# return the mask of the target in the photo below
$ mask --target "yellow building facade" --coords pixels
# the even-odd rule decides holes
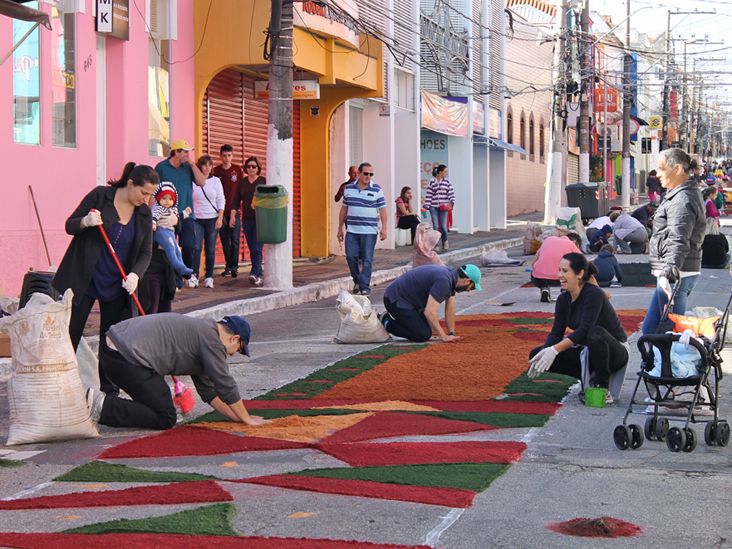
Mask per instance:
[[[318,80],[320,99],[300,100],[293,105],[300,109],[300,218],[300,255],[307,257],[328,256],[329,243],[328,216],[333,203],[329,188],[329,137],[330,119],[335,109],[348,99],[383,96],[383,45],[371,37],[356,33],[346,26],[333,23],[323,7],[311,2],[296,2],[293,37],[293,62],[296,80]],[[214,2],[195,0],[195,44],[201,46],[195,57],[196,149],[203,152],[204,128],[213,122],[204,119],[203,106],[209,84],[223,71],[238,71],[257,80],[267,80],[270,66],[263,56],[263,46],[270,17],[270,2],[265,0],[218,0]]]

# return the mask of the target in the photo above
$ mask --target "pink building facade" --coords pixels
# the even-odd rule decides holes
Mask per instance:
[[[38,27],[0,67],[0,149],[4,167],[0,253],[0,294],[18,295],[27,269],[47,270],[49,266],[29,189],[33,189],[52,264],[58,265],[71,238],[64,231],[65,220],[91,188],[119,175],[126,161],[154,165],[166,156],[170,140],[181,138],[195,142],[193,1],[139,0],[118,3],[115,19],[115,33],[124,30],[124,19],[128,21],[128,40],[95,31],[96,0],[66,0],[62,2],[25,4],[49,13],[53,30]],[[7,54],[31,25],[0,15],[0,55]]]

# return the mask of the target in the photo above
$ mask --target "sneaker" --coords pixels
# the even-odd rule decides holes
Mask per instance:
[[[251,285],[255,285],[256,280],[257,278],[255,275],[251,274],[250,274],[248,278],[248,280]]]
[[[606,393],[605,400],[605,405],[611,405],[615,402],[614,401],[613,397],[609,391]]]
[[[620,282],[614,281],[610,283],[609,287],[614,288],[621,288],[622,286],[622,284]]]
[[[545,303],[550,303],[551,301],[551,296],[550,292],[548,288],[542,288],[541,291],[541,295],[540,302]]]
[[[448,241],[444,241],[442,245],[442,250],[445,251],[449,250],[449,245]]]
[[[89,409],[91,419],[96,425],[100,418],[105,397],[104,392],[96,391],[90,387],[87,390],[85,395],[87,406]]]
[[[214,281],[212,277],[206,277],[204,281],[204,286],[207,288],[213,288],[214,286]]]
[[[352,294],[357,295],[359,295],[361,290],[358,284],[354,284],[352,292]]]
[[[191,275],[187,282],[189,288],[195,288],[199,287],[199,280],[197,276],[195,275]]]
[[[222,277],[227,277],[231,276],[231,270],[228,268],[226,268],[221,274]]]
[[[231,270],[231,277],[233,278],[237,278],[238,274],[238,271],[234,270]]]
[[[263,286],[263,281],[262,277],[254,277],[254,283],[253,281],[254,286],[259,287]]]
[[[360,295],[366,296],[370,296],[371,295],[371,291],[370,289],[360,290]]]

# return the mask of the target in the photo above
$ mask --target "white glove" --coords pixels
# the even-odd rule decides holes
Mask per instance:
[[[550,368],[558,354],[553,345],[540,350],[529,362],[530,367],[527,373],[528,377],[532,378],[536,377]]]
[[[84,228],[97,226],[102,225],[103,221],[100,212],[96,210],[91,210],[87,215],[82,218],[81,222],[81,226]]]
[[[687,348],[690,347],[690,343],[691,339],[695,339],[695,335],[692,329],[686,329],[682,334],[679,339],[679,343],[685,345]]]
[[[666,295],[669,300],[672,294],[672,290],[671,285],[669,281],[665,276],[658,277],[658,284],[662,290]]]
[[[127,291],[130,295],[134,293],[138,286],[139,278],[137,274],[133,273],[129,273],[126,279],[122,283],[123,288]]]

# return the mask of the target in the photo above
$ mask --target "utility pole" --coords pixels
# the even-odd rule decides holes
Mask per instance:
[[[568,8],[568,0],[557,0],[558,4],[556,28],[557,39],[555,43],[553,67],[555,74],[553,98],[553,114],[551,128],[552,148],[547,167],[548,180],[545,186],[545,224],[554,224],[561,201],[562,186],[565,180],[563,165],[563,151],[565,143],[565,123],[566,75],[565,54],[567,46],[566,27]]]
[[[579,183],[586,183],[590,182],[590,122],[589,99],[594,84],[590,61],[590,53],[593,42],[589,35],[589,6],[590,0],[585,0],[580,20],[581,38],[580,75],[581,74],[579,143],[580,147],[579,166]]]
[[[293,25],[293,0],[271,0],[271,16],[268,34],[268,49],[265,54],[270,60],[269,77],[269,97],[267,159],[267,181],[269,185],[282,185],[287,191],[290,199],[293,195],[293,110],[292,95],[293,67],[292,63]],[[288,289],[293,288],[292,265],[292,205],[289,205],[287,217],[287,240],[280,244],[266,244],[264,251],[264,285],[269,288]]]
[[[632,59],[630,51],[630,17],[631,13],[630,4],[630,0],[626,0],[626,23],[625,44],[624,67],[624,90],[623,94],[622,159],[621,207],[628,208],[630,204],[631,160],[630,157],[630,111],[632,104],[631,73],[631,65]]]

